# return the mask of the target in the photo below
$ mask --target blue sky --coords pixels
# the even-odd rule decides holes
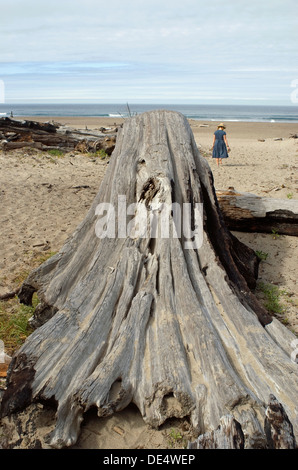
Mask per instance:
[[[297,42],[297,0],[167,0],[83,0],[9,0],[0,0],[0,80],[5,102],[83,101],[145,103],[274,104],[291,105],[292,83],[298,79]]]

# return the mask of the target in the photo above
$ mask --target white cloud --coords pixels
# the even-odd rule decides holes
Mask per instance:
[[[294,67],[285,67],[281,66],[281,67],[277,66],[273,67],[269,66],[267,67],[257,66],[253,66],[249,67],[242,67],[229,69],[230,72],[261,72],[259,73],[267,72],[271,72],[292,73],[297,73],[298,71],[298,67],[292,66]]]
[[[36,0],[15,0],[8,2],[1,1],[0,31],[0,79],[4,80],[8,97],[22,96],[30,98],[38,86],[42,97],[59,96],[67,91],[72,96],[83,96],[102,93],[105,86],[105,96],[123,96],[135,91],[140,99],[150,94],[150,85],[156,84],[155,93],[171,96],[199,97],[224,95],[229,99],[238,95],[238,87],[249,100],[249,91],[252,87],[264,95],[266,85],[267,95],[274,98],[274,90],[282,86],[286,97],[286,86],[285,74],[297,74],[297,69],[292,66],[296,51],[297,38],[295,9],[297,0],[275,0],[260,2],[256,0],[231,0],[224,3],[218,0],[162,0],[151,0],[147,2],[140,0],[115,0],[110,4],[102,0],[54,0],[47,2]],[[269,73],[279,74],[279,85],[267,85]],[[55,74],[58,80],[52,80]]]

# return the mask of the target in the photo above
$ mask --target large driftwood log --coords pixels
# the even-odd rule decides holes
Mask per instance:
[[[281,234],[294,236],[298,236],[298,201],[290,199],[278,199],[262,197],[248,193],[240,193],[234,190],[217,190],[216,195],[226,224],[230,230],[250,232],[263,232],[272,233],[273,230]]]
[[[81,130],[75,129],[55,123],[40,123],[33,121],[21,121],[8,118],[1,118],[0,121],[0,147],[4,150],[11,150],[28,147],[35,148],[42,150],[59,149],[65,151],[77,150],[84,152],[93,152],[102,149],[110,156],[115,147],[117,127],[110,129],[108,134],[103,128],[100,130]]]
[[[38,400],[53,400],[57,406],[57,422],[49,443],[54,447],[72,446],[77,440],[84,413],[93,406],[97,408],[99,417],[108,416],[123,409],[132,401],[138,407],[146,423],[157,428],[170,417],[188,417],[198,436],[216,429],[222,416],[231,415],[241,426],[247,448],[265,445],[264,422],[268,397],[272,392],[283,405],[290,420],[294,420],[297,395],[297,365],[291,361],[293,334],[264,310],[250,289],[256,282],[258,260],[253,251],[238,241],[226,228],[216,198],[211,171],[207,162],[199,153],[190,127],[185,117],[179,113],[157,110],[128,119],[121,130],[106,174],[95,199],[86,217],[58,254],[47,261],[29,275],[19,293],[20,300],[28,304],[36,290],[40,301],[33,318],[36,330],[13,357],[1,406],[2,415],[10,414]],[[179,208],[191,208],[191,226],[197,238],[196,203],[203,203],[203,218],[202,243],[192,245],[189,239],[192,233],[179,232]],[[158,211],[163,206],[172,208],[168,213],[173,232],[167,237],[157,233],[143,234],[140,228],[152,227],[152,220],[158,221]],[[142,224],[129,231],[133,224],[141,220]],[[124,214],[129,223],[124,227],[122,223]],[[104,206],[108,212],[100,212]]]

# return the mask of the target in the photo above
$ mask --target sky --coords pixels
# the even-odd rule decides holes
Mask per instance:
[[[0,102],[95,102],[226,104],[257,104],[292,105],[298,95],[298,68],[297,53],[298,33],[297,0],[111,0],[6,0],[0,0]]]

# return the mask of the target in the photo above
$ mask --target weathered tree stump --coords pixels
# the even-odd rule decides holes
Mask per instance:
[[[222,416],[231,415],[240,424],[244,434],[246,447],[256,447],[265,441],[263,425],[268,397],[272,392],[283,405],[290,419],[294,419],[297,394],[297,365],[291,361],[293,334],[264,310],[252,292],[257,276],[258,260],[253,251],[238,241],[226,228],[218,204],[208,163],[200,155],[187,119],[179,113],[157,110],[128,119],[119,133],[107,172],[88,214],[58,254],[47,261],[29,275],[19,293],[20,300],[29,303],[35,290],[40,300],[32,321],[37,328],[15,355],[10,365],[7,387],[2,401],[1,414],[6,415],[39,400],[51,400],[57,404],[57,423],[49,442],[54,447],[72,446],[77,440],[84,413],[93,406],[97,408],[99,417],[108,416],[123,409],[132,401],[138,407],[146,423],[157,428],[170,417],[188,417],[198,436],[216,429]],[[171,208],[168,214],[171,225],[170,236],[152,231],[144,234],[142,230],[158,220],[163,207]],[[188,230],[179,232],[179,208],[191,209]],[[197,204],[203,204],[203,232],[198,232]],[[159,229],[165,229],[164,218]],[[127,226],[122,224],[126,215]]]

